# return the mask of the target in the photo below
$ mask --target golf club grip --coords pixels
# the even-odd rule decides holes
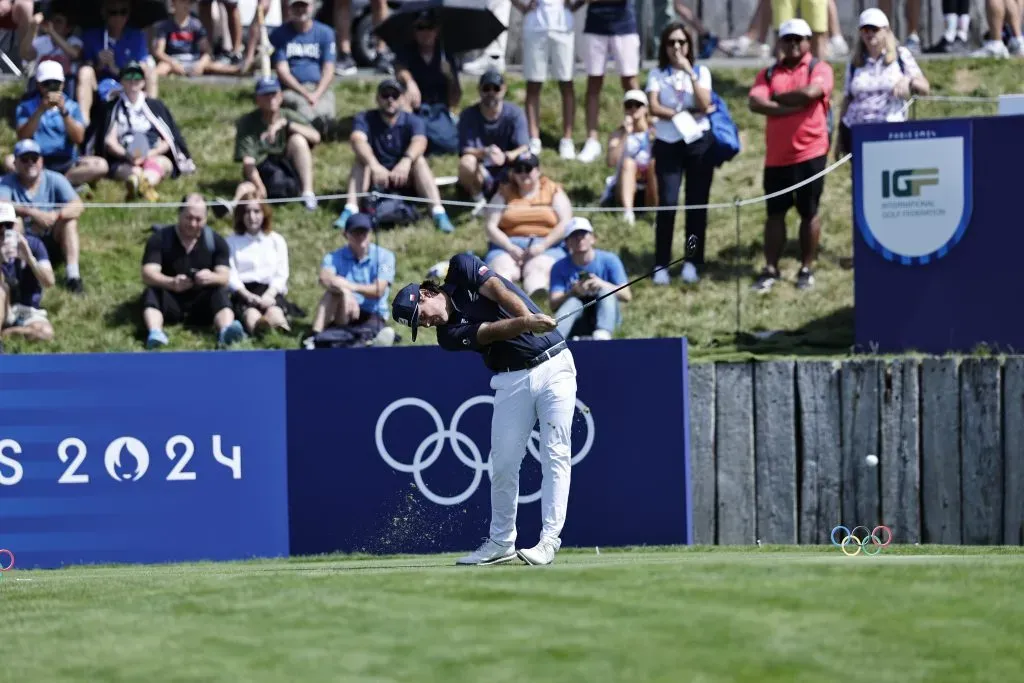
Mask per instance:
[[[260,56],[261,76],[264,78],[270,78],[272,74],[271,69],[270,56],[271,47],[262,4],[257,3],[257,20],[260,25]]]

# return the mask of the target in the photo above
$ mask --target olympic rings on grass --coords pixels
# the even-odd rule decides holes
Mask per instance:
[[[855,526],[852,530],[842,525],[836,525],[829,536],[833,545],[839,547],[846,556],[855,556],[863,553],[870,556],[877,555],[892,542],[893,536],[892,531],[889,527],[882,525],[877,526],[872,529],[862,525]],[[842,532],[842,535],[837,538],[837,532]],[[863,534],[858,534],[858,530],[863,530]],[[880,535],[883,529],[885,533]]]
[[[15,557],[12,551],[5,549],[0,548],[0,558],[5,554],[9,557],[9,563],[4,567],[4,562],[0,559],[0,572],[5,572],[13,569],[15,562]]]

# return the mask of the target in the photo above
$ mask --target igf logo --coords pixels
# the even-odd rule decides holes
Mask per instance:
[[[938,185],[939,179],[939,168],[924,168],[922,169],[900,169],[891,172],[887,170],[882,172],[882,197],[886,199],[892,197],[901,198],[919,196],[924,186],[933,185]]]

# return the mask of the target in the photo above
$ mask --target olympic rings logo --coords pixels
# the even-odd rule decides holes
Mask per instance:
[[[867,526],[856,526],[851,530],[841,524],[833,528],[830,538],[833,545],[840,548],[846,556],[855,556],[862,553],[870,556],[877,555],[892,542],[892,531],[888,526],[880,525],[869,531]],[[837,532],[845,532],[841,539],[837,541]],[[885,532],[885,538],[884,542],[879,534],[880,530]],[[864,531],[864,535],[858,535],[858,529]]]
[[[3,579],[3,573],[9,571],[15,567],[15,556],[11,550],[0,548],[0,579]],[[3,558],[6,554],[8,562],[5,562]]]
[[[474,441],[467,435],[459,431],[459,425],[467,410],[475,406],[485,404],[493,406],[494,396],[480,395],[469,399],[462,403],[453,414],[450,427],[446,428],[438,411],[428,402],[418,398],[408,397],[395,400],[383,410],[377,421],[375,431],[375,442],[379,455],[394,470],[412,475],[417,487],[427,499],[436,504],[448,506],[460,505],[467,500],[477,491],[485,470],[490,476],[491,466]],[[385,445],[383,435],[385,423],[395,411],[405,407],[421,408],[433,421],[435,431],[423,439],[415,451],[410,464],[403,463],[392,456]],[[473,471],[473,478],[465,490],[453,496],[443,496],[431,490],[424,479],[424,471],[436,462],[440,455],[447,440],[459,461]],[[593,445],[595,431],[593,418],[589,408],[577,398],[575,406],[585,421],[587,433],[583,446],[571,460],[571,465],[576,465],[586,457]],[[535,428],[527,441],[527,449],[531,456],[540,463],[540,436]],[[539,489],[531,494],[519,496],[519,503],[530,503],[540,499],[542,493]]]

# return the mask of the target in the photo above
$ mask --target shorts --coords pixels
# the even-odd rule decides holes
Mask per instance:
[[[65,262],[63,246],[59,244],[53,231],[52,230],[44,235],[36,233],[46,249],[47,253],[50,258],[51,264],[56,265]]]
[[[226,308],[231,308],[229,291],[227,287],[210,287],[200,288],[196,291],[177,293],[161,288],[147,287],[142,296],[143,308],[153,308],[162,312],[166,324],[185,322],[194,325],[207,325],[212,323],[216,313]]]
[[[782,23],[796,17],[798,8],[801,17],[807,22],[814,33],[828,34],[828,0],[771,0],[772,16],[776,28],[780,27]]]
[[[820,201],[824,186],[824,175],[811,182],[793,191],[775,197],[766,201],[766,209],[768,217],[784,216],[791,207],[795,206],[801,218],[810,219],[817,215]],[[827,154],[819,157],[792,165],[775,167],[765,167],[764,172],[763,189],[766,194],[772,194],[797,184],[823,171],[827,162]]]
[[[568,256],[566,251],[561,245],[548,248],[543,254],[557,261]],[[504,249],[489,242],[488,251],[484,260],[486,264],[491,264],[494,258],[502,254],[508,253]],[[522,249],[527,249],[533,241],[541,238],[535,237],[514,236],[509,238],[512,243]]]
[[[640,63],[640,40],[638,34],[616,35],[601,35],[584,33],[584,49],[583,60],[585,69],[588,76],[603,76],[606,69],[609,51],[617,64],[619,75],[623,77],[633,77],[638,75]]]
[[[257,171],[266,189],[268,198],[273,199],[291,198],[299,195],[301,184],[296,170],[289,160],[282,156],[269,156],[257,165]]]
[[[55,172],[64,175],[77,164],[77,155],[72,154],[71,157],[63,155],[52,155],[43,157],[44,168]]]
[[[232,307],[237,319],[241,320],[243,316],[244,311],[254,307],[242,299],[240,295],[236,292],[231,294]],[[262,296],[270,286],[266,284],[251,282],[253,283],[243,283],[248,291],[258,296]],[[274,303],[284,311],[287,312],[288,306],[283,294],[277,293]]]
[[[332,89],[327,89],[320,98],[314,108],[300,93],[286,88],[283,94],[283,106],[297,112],[310,122],[322,135],[326,128],[327,124],[335,118],[335,96]],[[316,90],[317,84],[308,83],[303,85],[306,90],[311,91]]]
[[[115,180],[123,168],[131,168],[134,164],[121,160],[116,160],[109,163],[108,178]],[[142,165],[143,170],[155,174],[161,179],[164,174],[164,170],[156,159],[151,158],[147,158]]]
[[[542,83],[547,80],[547,71],[550,63],[553,78],[559,82],[572,82],[575,61],[574,40],[575,36],[573,32],[547,31],[523,34],[523,67],[524,79],[529,82]]]
[[[184,68],[187,75],[192,75],[196,66],[200,60],[200,56],[189,53],[185,54],[169,55],[170,59]]]

